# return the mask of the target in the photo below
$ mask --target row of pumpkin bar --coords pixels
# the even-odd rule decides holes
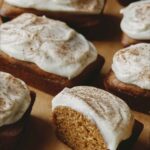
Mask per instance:
[[[44,1],[38,0],[32,0],[28,1],[24,0],[1,0],[0,3],[0,15],[9,19],[15,18],[21,14],[26,13],[32,13],[37,15],[44,16],[58,20],[64,21],[72,27],[77,29],[79,31],[90,37],[93,32],[92,38],[100,30],[104,23],[103,16],[106,17],[103,14],[105,7],[109,2],[105,0],[94,0],[90,1],[82,0],[62,0],[61,2],[58,0],[47,0],[43,2]],[[121,22],[121,29],[123,32],[122,40],[122,44],[125,46],[129,46],[129,45],[141,42],[148,42],[150,41],[149,20],[150,20],[149,15],[149,10],[150,0],[140,0],[142,1],[134,0],[117,0],[123,3],[127,4],[132,3],[125,8],[121,9],[120,13],[124,16]],[[139,2],[134,2],[137,1]]]
[[[104,80],[105,89],[119,97],[117,97],[101,89],[89,86],[82,86],[91,80],[91,77],[98,76],[100,70],[104,63],[104,58],[99,55],[93,44],[85,39],[85,37],[75,31],[64,23],[43,17],[39,17],[30,13],[25,13],[14,19],[0,26],[1,39],[0,42],[0,70],[5,71],[0,73],[0,150],[12,149],[19,138],[24,126],[27,122],[35,97],[34,93],[29,91],[27,86],[21,79],[25,81],[29,84],[50,94],[56,94],[60,92],[52,101],[53,116],[56,127],[58,137],[69,146],[74,149],[90,149],[115,150],[121,141],[128,139],[132,134],[133,128],[135,123],[134,118],[129,108],[124,101],[126,101],[131,108],[142,112],[149,113],[150,109],[150,57],[150,45],[147,40],[141,43],[139,39],[144,36],[149,39],[148,16],[149,9],[147,9],[149,5],[149,1],[145,1],[132,4],[123,11],[125,14],[127,8],[129,14],[124,19],[123,27],[128,27],[129,31],[132,31],[127,24],[126,20],[135,21],[129,18],[136,17],[143,20],[142,22],[136,20],[136,23],[142,24],[141,28],[133,23],[137,28],[132,28],[139,32],[133,32],[138,39],[139,44],[132,45],[120,50],[114,55],[111,70],[106,76]],[[133,16],[129,12],[131,6],[132,8]],[[8,72],[14,75],[13,76],[4,72]],[[15,78],[14,76],[21,78],[19,79]]]

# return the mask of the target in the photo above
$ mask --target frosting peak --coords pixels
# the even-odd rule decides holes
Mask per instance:
[[[52,73],[71,79],[75,77],[81,73],[90,63],[94,62],[97,58],[97,51],[93,44],[88,41],[80,34],[66,25],[65,23],[46,18],[47,17],[39,17],[33,14],[26,13],[9,22],[2,24],[0,27],[1,38],[0,43],[0,50],[13,57],[17,59],[34,63],[38,66],[44,71]]]
[[[108,147],[107,148],[111,150],[116,150],[118,146],[121,141],[126,139],[129,138],[132,132],[132,128],[133,126],[134,120],[129,108],[124,101],[123,101],[117,97],[103,90],[97,88],[85,86],[78,86],[70,89],[66,88],[55,97],[52,101],[52,109],[53,111],[56,107],[63,106],[69,107],[79,112],[80,112],[93,122],[97,126],[105,141]]]
[[[28,108],[30,104],[31,100],[30,96],[30,92],[25,83],[22,81],[18,79],[7,73],[1,72],[0,73],[0,127],[6,125],[12,124],[18,121],[24,114]]]
[[[101,12],[103,8],[105,0],[28,0],[30,1],[24,0],[5,0],[6,2],[10,4],[18,7],[29,8],[33,8],[39,10],[56,11],[71,12],[78,13],[93,14],[97,14]]]
[[[132,84],[142,88],[150,90],[150,44],[146,43],[142,43],[134,45],[133,45],[123,49],[119,51],[114,55],[113,60],[112,69],[116,76],[118,80],[123,81],[121,82]]]
[[[121,10],[121,13],[124,15],[122,20],[121,23],[121,29],[130,37],[134,39],[141,40],[150,40],[150,0],[144,0],[146,1],[141,1],[132,3],[127,7]]]

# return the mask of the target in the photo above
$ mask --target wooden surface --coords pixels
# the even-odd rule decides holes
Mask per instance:
[[[71,149],[69,148],[62,143],[55,137],[54,128],[52,124],[51,107],[51,102],[52,96],[46,94],[32,88],[30,89],[34,90],[37,94],[37,98],[34,106],[32,112],[32,116],[29,122],[29,125],[25,134],[24,138],[18,147],[18,150],[67,150]],[[110,67],[112,60],[112,56],[116,50],[120,49],[122,47],[120,43],[121,32],[119,26],[119,24],[121,16],[119,15],[119,11],[121,7],[115,0],[108,0],[106,4],[105,11],[105,19],[104,17],[103,22],[105,25],[105,29],[103,30],[102,37],[104,37],[99,40],[93,41],[94,45],[96,46],[100,54],[104,56],[106,61],[102,71],[102,75],[103,74],[107,73],[110,68]],[[146,150],[150,149],[150,116],[141,113],[135,112],[133,112],[136,119],[144,124],[144,128],[138,140],[135,144],[133,150]]]

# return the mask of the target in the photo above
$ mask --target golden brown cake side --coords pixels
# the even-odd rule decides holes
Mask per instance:
[[[103,57],[99,55],[96,61],[94,62],[84,69],[82,73],[78,76],[71,80],[69,80],[66,78],[50,73],[46,72],[42,70],[34,64],[32,63],[21,61],[18,60],[11,57],[10,57],[2,52],[0,52],[0,70],[3,71],[8,72],[23,80],[28,84],[32,86],[48,93],[54,95],[60,91],[65,87],[71,87],[75,85],[79,85],[88,83],[94,76],[99,74],[99,72],[102,67],[104,63],[104,59]]]
[[[35,97],[36,97],[35,93],[31,91],[30,96],[31,94],[31,103],[29,107],[24,115],[20,120],[13,124],[9,125],[7,125],[0,127],[0,150],[11,150],[15,148],[17,143],[20,139],[21,138],[25,128],[27,124],[28,118],[29,120],[30,113],[32,109],[33,103],[34,105]]]
[[[95,124],[94,124],[83,115],[80,113],[68,107],[57,107],[54,111],[54,121],[56,125],[57,135],[61,140],[75,150],[92,150],[90,149],[97,150],[107,150],[107,148],[103,138]]]
[[[133,44],[142,43],[150,43],[150,40],[137,40],[129,37],[127,34],[123,33],[122,37],[121,42],[122,43],[124,47],[126,47]]]
[[[21,8],[14,6],[11,5],[5,2],[3,2],[3,6],[2,4],[0,11],[0,15],[4,16],[5,17],[13,18],[18,16],[23,13],[32,13],[40,16],[43,15],[47,16],[47,17],[59,20],[64,21],[76,27],[87,27],[94,26],[100,23],[101,18],[101,14],[94,14],[96,15],[90,14],[79,14],[63,12],[54,12],[44,11],[28,8]]]
[[[150,113],[150,100],[149,102],[150,96],[150,91],[145,89],[143,89],[137,86],[129,84],[124,83],[118,80],[115,75],[113,71],[111,70],[107,75],[104,80],[104,83],[105,89],[114,94],[120,97],[127,102],[129,106],[133,109],[144,112],[149,113]]]

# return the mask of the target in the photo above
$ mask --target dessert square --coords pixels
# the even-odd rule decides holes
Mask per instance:
[[[71,87],[75,85],[87,84],[95,75],[99,75],[99,72],[102,67],[104,63],[104,58],[99,55],[94,45],[90,42],[83,36],[62,22],[46,18],[47,17],[39,17],[33,14],[26,13],[28,14],[23,14],[15,19],[9,22],[5,23],[0,26],[1,37],[0,44],[0,56],[1,60],[0,66],[0,70],[9,72],[13,74],[17,77],[22,79],[32,86],[53,95],[57,93],[65,87]]]
[[[24,82],[7,73],[1,72],[0,73],[0,121],[0,149],[3,150],[13,150],[17,145],[17,144],[21,138],[28,122],[32,108],[33,105],[35,100],[36,95],[33,91],[29,91],[26,86]]]

